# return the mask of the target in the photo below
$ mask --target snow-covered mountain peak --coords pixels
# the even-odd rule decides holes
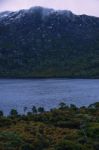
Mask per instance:
[[[35,7],[31,7],[30,9],[25,9],[18,11],[12,12],[8,11],[2,12],[0,14],[0,19],[4,20],[4,19],[8,18],[6,19],[12,20],[12,18],[17,19],[19,19],[23,16],[27,14],[31,14],[40,13],[41,14],[43,19],[48,16],[52,14],[63,15],[66,17],[70,17],[74,15],[73,14],[71,11],[65,10],[56,10],[48,8],[44,8],[39,6]]]

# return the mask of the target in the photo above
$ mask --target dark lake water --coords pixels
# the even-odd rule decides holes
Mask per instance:
[[[78,105],[76,106],[80,106],[84,105],[86,106],[97,101],[99,101],[99,80],[97,79],[29,79],[0,79],[0,110],[3,110],[7,115],[11,109],[14,108],[18,110],[19,112],[23,112],[23,108],[26,106],[29,108],[27,109],[31,109],[32,105],[40,106],[44,106],[47,110],[48,109],[58,106],[59,103],[64,101],[65,102],[68,104],[72,104],[71,103]]]

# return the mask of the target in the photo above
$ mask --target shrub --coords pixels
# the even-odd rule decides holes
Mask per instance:
[[[0,142],[3,142],[1,143],[3,144],[0,143],[0,147],[3,147],[4,149],[5,150],[16,150],[20,148],[23,142],[23,141],[19,135],[13,132],[9,132],[5,131],[6,132],[0,132]]]
[[[34,150],[33,146],[31,144],[25,143],[21,148],[21,150]]]
[[[80,144],[69,141],[65,140],[67,141],[63,140],[65,141],[62,141],[58,144],[56,145],[55,150],[83,150],[84,147]]]

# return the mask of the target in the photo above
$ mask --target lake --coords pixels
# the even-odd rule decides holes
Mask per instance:
[[[8,114],[11,109],[14,108],[18,110],[21,114],[23,112],[23,108],[26,106],[27,106],[29,111],[33,105],[38,106],[44,106],[46,109],[47,110],[54,107],[59,106],[57,105],[61,102],[65,102],[68,104],[75,104],[78,106],[88,106],[88,105],[97,101],[99,101],[99,80],[97,79],[0,79],[0,110],[2,110],[6,113],[4,114]]]

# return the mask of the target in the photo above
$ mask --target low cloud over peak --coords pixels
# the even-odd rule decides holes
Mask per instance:
[[[0,0],[0,10],[2,11],[11,10],[15,11],[14,10],[24,9],[22,8],[26,9],[33,6],[42,6],[50,8],[59,9],[67,9],[72,11],[77,14],[86,14],[94,16],[99,16],[99,0],[86,0],[88,1],[84,0],[53,0],[55,1],[51,0]]]

